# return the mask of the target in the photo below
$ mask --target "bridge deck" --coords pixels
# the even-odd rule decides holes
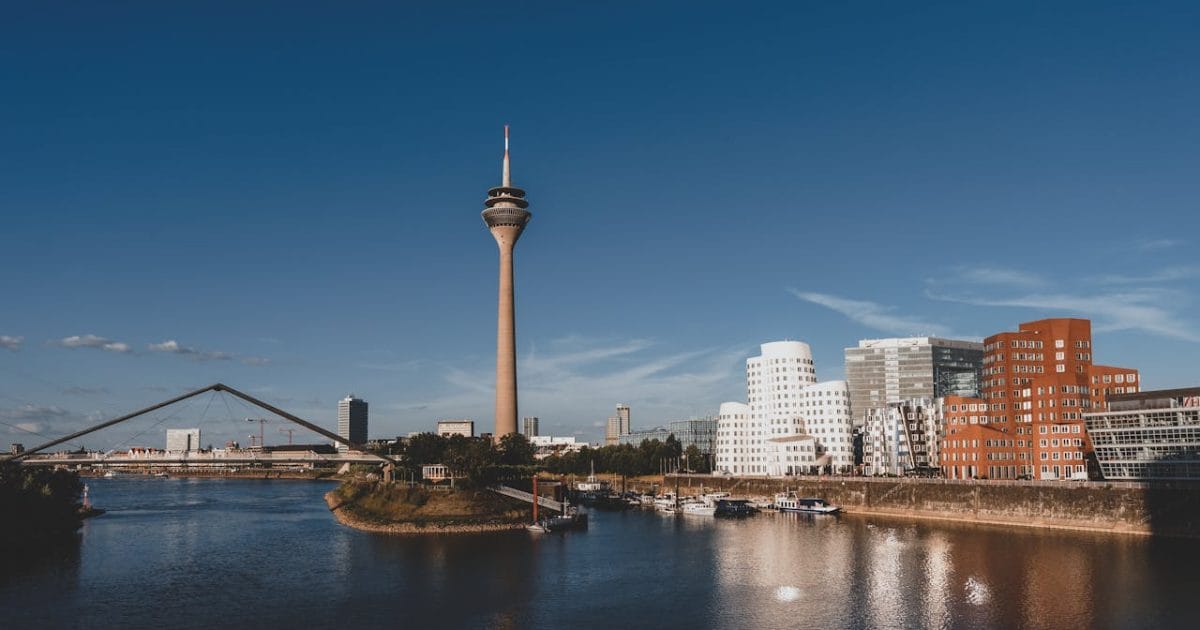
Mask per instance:
[[[492,486],[491,490],[500,494],[533,504],[534,494],[502,485]],[[538,496],[538,505],[561,512],[564,508],[563,503],[546,497]]]

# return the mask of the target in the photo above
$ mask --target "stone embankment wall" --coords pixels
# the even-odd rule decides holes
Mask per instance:
[[[1190,483],[1132,484],[1113,484],[1093,482],[1021,482],[878,478],[739,478],[682,476],[678,478],[681,494],[698,493],[701,486],[707,491],[725,491],[737,496],[771,496],[785,490],[792,490],[803,496],[820,497],[850,513],[891,515],[1009,525],[1200,537],[1200,484]],[[676,477],[667,477],[665,487],[674,488]]]

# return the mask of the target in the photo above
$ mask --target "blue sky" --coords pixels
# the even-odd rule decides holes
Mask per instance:
[[[55,435],[207,383],[224,381],[331,427],[337,399],[352,391],[372,403],[372,437],[429,429],[437,418],[470,417],[491,428],[497,251],[479,216],[487,188],[498,184],[502,124],[513,125],[514,182],[527,189],[534,217],[517,250],[520,413],[542,417],[543,431],[596,439],[616,403],[631,404],[635,429],[714,411],[722,400],[744,400],[743,362],[762,342],[790,337],[811,343],[822,380],[842,377],[842,349],[864,338],[928,333],[977,338],[1050,315],[1092,318],[1097,362],[1140,368],[1147,388],[1200,385],[1196,173],[1200,171],[1199,7],[1192,3],[626,3],[430,3],[424,4],[212,3],[12,4],[0,20],[0,289],[0,440],[37,442],[13,426]],[[151,429],[206,423],[213,442],[246,433],[242,409],[200,404],[147,420],[146,435],[118,428],[88,444],[159,443]]]

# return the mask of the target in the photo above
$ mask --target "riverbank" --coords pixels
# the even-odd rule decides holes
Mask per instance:
[[[1200,537],[1200,485],[1183,483],[1125,484],[1063,482],[1017,482],[895,478],[747,478],[687,476],[666,478],[665,486],[672,489],[677,481],[682,489],[729,492],[738,495],[770,497],[779,492],[794,491],[803,496],[820,497],[839,506],[848,514],[888,516],[1009,526],[1161,536]]]
[[[363,531],[395,535],[460,534],[517,530],[522,529],[531,521],[530,505],[484,490],[458,490],[447,492],[431,492],[422,488],[409,488],[403,485],[356,482],[346,482],[324,495],[327,506],[342,525]]]

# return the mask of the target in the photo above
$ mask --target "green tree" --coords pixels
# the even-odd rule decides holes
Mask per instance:
[[[404,451],[405,462],[414,473],[419,475],[423,465],[444,463],[449,442],[446,438],[433,433],[421,433],[411,437]]]
[[[532,444],[522,433],[511,433],[503,436],[499,443],[499,462],[504,465],[518,466],[534,464],[534,454],[535,450]]]

